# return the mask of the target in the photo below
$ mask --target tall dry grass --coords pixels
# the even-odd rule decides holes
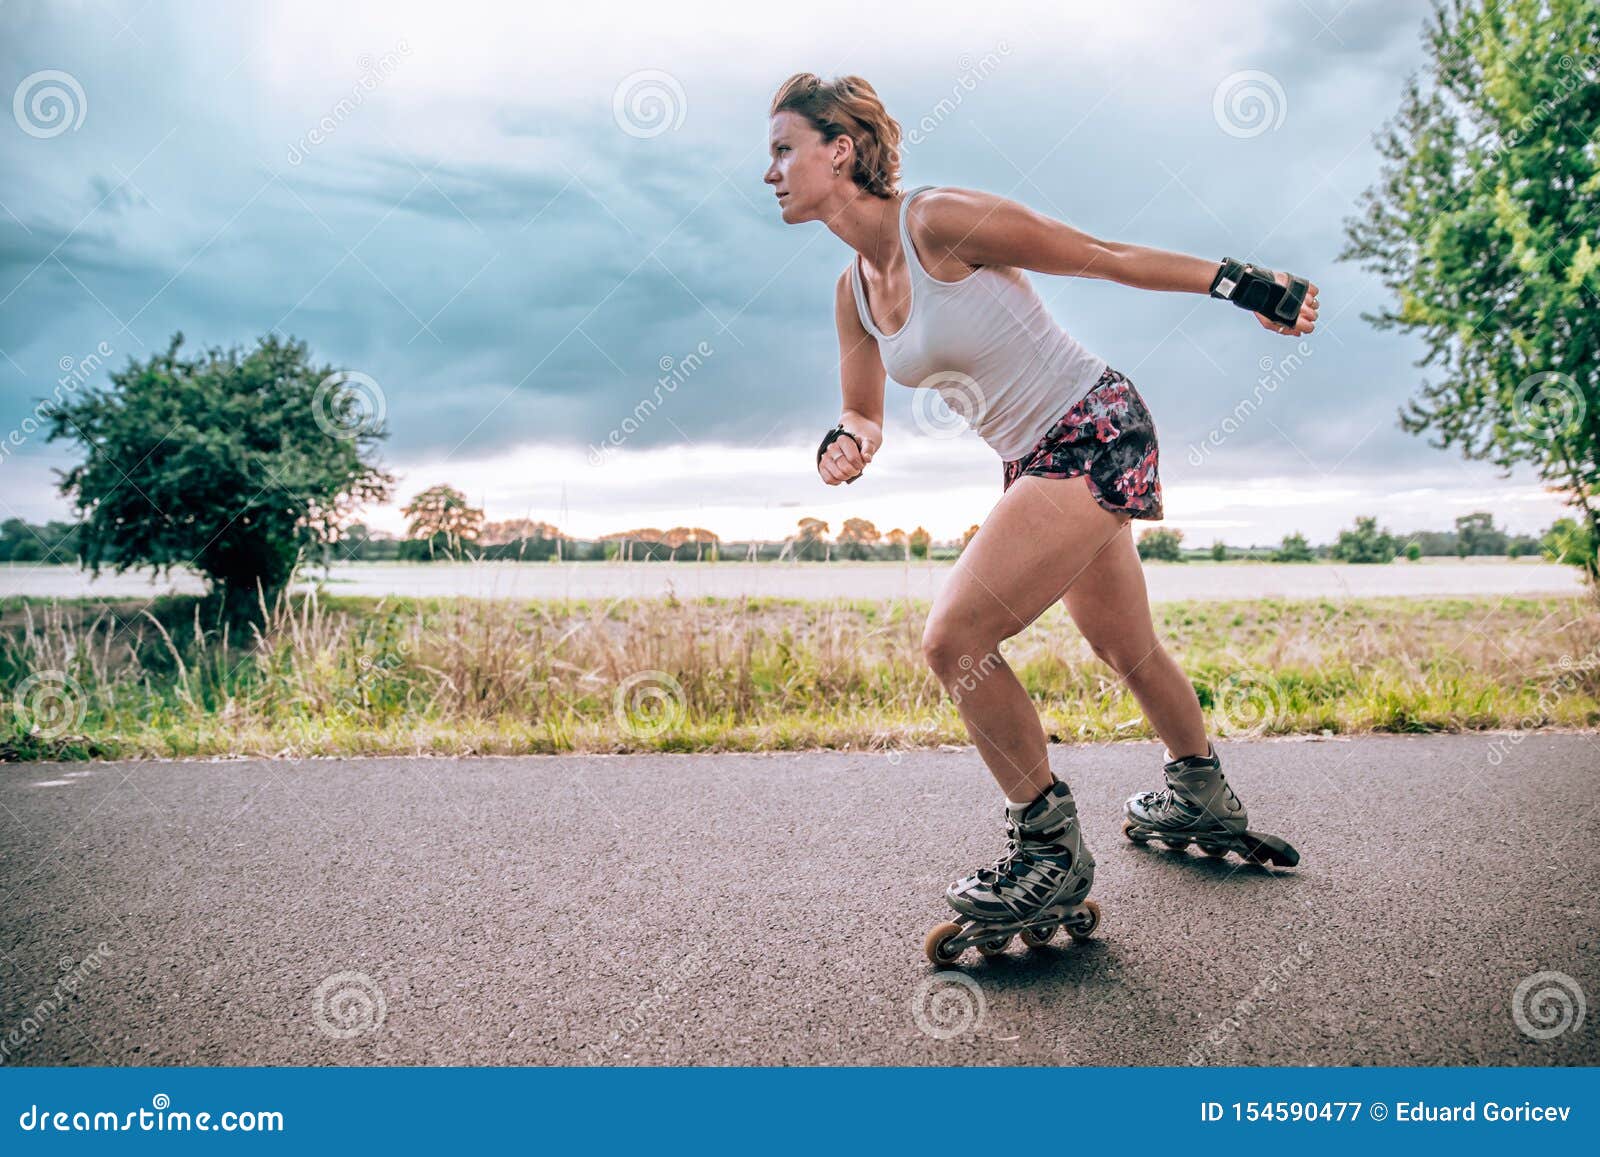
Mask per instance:
[[[296,757],[334,754],[778,749],[818,746],[873,748],[969,741],[951,697],[928,670],[919,650],[926,603],[740,599],[525,602],[464,599],[340,599],[311,594],[280,598],[247,637],[202,621],[199,602],[172,597],[152,606],[11,600],[0,602],[0,688],[12,719],[0,721],[0,758],[242,754]],[[1156,616],[1162,640],[1194,682],[1214,732],[1221,735],[1582,726],[1600,724],[1600,610],[1584,598],[1265,600],[1161,605]],[[1092,654],[1059,605],[1000,649],[1037,704],[1050,735],[1065,740],[1152,736],[1127,686]]]

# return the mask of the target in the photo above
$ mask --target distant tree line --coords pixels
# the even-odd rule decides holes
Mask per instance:
[[[973,525],[960,539],[936,543],[923,527],[880,533],[867,519],[848,519],[832,539],[828,522],[809,517],[798,520],[796,533],[785,540],[722,540],[706,528],[638,528],[587,540],[566,536],[550,523],[525,519],[490,522],[449,487],[434,487],[405,507],[411,518],[407,536],[395,536],[355,521],[309,557],[320,566],[342,562],[503,560],[518,561],[748,561],[921,560],[957,557],[979,528]],[[1583,526],[1571,518],[1558,519],[1540,535],[1515,535],[1495,526],[1490,512],[1476,512],[1456,518],[1455,530],[1394,534],[1378,528],[1376,517],[1361,516],[1332,543],[1311,545],[1301,533],[1286,534],[1277,546],[1231,546],[1217,539],[1208,547],[1185,547],[1181,529],[1156,526],[1141,533],[1137,545],[1141,559],[1164,561],[1195,559],[1289,562],[1336,561],[1385,564],[1398,557],[1538,556],[1577,566],[1595,550]],[[74,563],[79,555],[79,526],[58,520],[39,525],[12,518],[0,523],[0,563]]]
[[[1157,526],[1142,533],[1137,544],[1141,559],[1172,561],[1200,558],[1222,561],[1233,559],[1279,562],[1307,562],[1322,560],[1356,563],[1388,563],[1398,558],[1493,556],[1511,558],[1541,556],[1554,562],[1587,567],[1597,548],[1586,527],[1572,518],[1560,518],[1539,535],[1513,535],[1495,526],[1490,512],[1476,512],[1456,518],[1454,531],[1417,531],[1400,536],[1378,527],[1376,516],[1358,516],[1353,527],[1340,531],[1336,541],[1312,547],[1301,533],[1285,535],[1278,546],[1231,547],[1218,539],[1206,548],[1184,548],[1182,530]]]

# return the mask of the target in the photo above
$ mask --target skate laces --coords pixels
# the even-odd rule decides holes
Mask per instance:
[[[990,866],[980,868],[977,873],[979,879],[984,883],[993,884],[1003,880],[1013,881],[1017,878],[1014,869],[1017,860],[1031,857],[1021,844],[1019,826],[1008,814],[1007,819],[1007,831],[1008,837],[1005,852]]]
[[[1161,789],[1141,793],[1140,802],[1147,810],[1158,813],[1176,814],[1190,819],[1198,815],[1204,810],[1198,801],[1189,798],[1169,785]]]
[[[977,876],[981,882],[994,886],[1004,883],[1016,884],[1020,881],[1022,873],[1037,865],[1049,862],[1050,857],[1031,847],[1027,846],[1029,842],[1015,819],[1008,814],[1007,819],[1008,840],[1005,852],[992,866],[978,869]]]

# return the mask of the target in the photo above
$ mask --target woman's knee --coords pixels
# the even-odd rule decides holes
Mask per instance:
[[[924,659],[937,675],[944,677],[991,666],[998,661],[998,639],[991,640],[982,632],[931,618],[925,627],[921,642],[921,648]]]
[[[1124,682],[1154,669],[1154,661],[1162,651],[1161,642],[1148,640],[1131,644],[1125,639],[1100,641],[1090,640],[1091,649],[1095,656],[1108,665]]]

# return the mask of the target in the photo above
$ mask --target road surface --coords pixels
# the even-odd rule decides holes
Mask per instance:
[[[1588,732],[1273,741],[1219,740],[1218,749],[1257,826],[1287,836],[1304,854],[1299,869],[1275,871],[1127,843],[1118,832],[1122,798],[1159,780],[1159,744],[1052,746],[1053,766],[1072,783],[1099,866],[1093,894],[1105,916],[1093,941],[934,970],[920,955],[923,932],[946,916],[941,893],[949,879],[1001,852],[1000,796],[971,748],[913,752],[44,764],[0,766],[0,1056],[7,1064],[1535,1064],[1599,1064],[1600,926],[1596,837],[1600,736]]]

